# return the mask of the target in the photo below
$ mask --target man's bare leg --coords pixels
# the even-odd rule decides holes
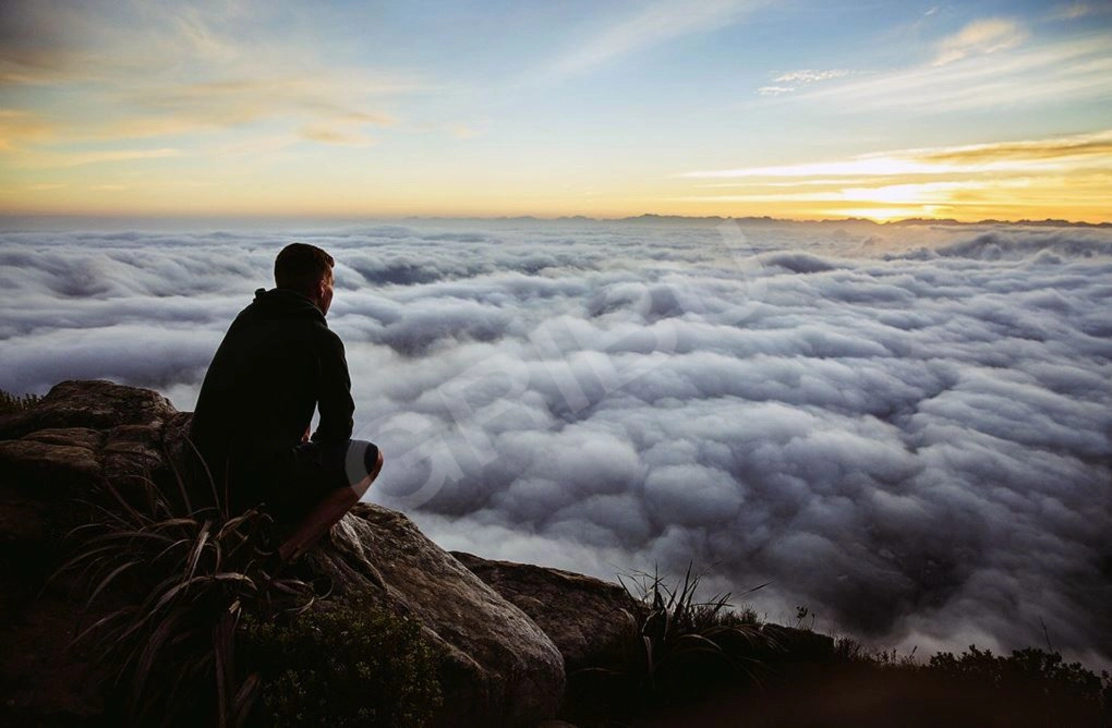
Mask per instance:
[[[377,449],[377,460],[365,477],[353,485],[337,489],[317,504],[302,521],[292,535],[279,547],[279,556],[282,561],[287,563],[299,557],[348,512],[357,503],[378,475],[383,465],[382,451]]]

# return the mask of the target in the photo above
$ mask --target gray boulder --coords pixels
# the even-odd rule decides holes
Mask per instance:
[[[329,542],[306,555],[317,572],[328,575],[341,593],[358,593],[396,611],[416,618],[423,625],[426,636],[448,652],[450,679],[443,681],[453,725],[528,725],[555,715],[564,695],[564,659],[545,632],[521,610],[493,590],[449,554],[424,537],[414,524],[401,513],[369,504],[359,504],[333,528]]]
[[[579,669],[617,664],[622,661],[624,648],[628,646],[632,615],[637,613],[636,601],[621,586],[577,573],[527,564],[484,559],[466,552],[451,552],[454,557],[502,596],[525,612],[552,640],[563,655],[567,671],[570,675]]]

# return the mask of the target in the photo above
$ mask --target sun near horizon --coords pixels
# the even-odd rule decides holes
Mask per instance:
[[[577,215],[607,218],[645,214],[731,217],[1004,220],[1052,218],[1097,223],[1112,220],[1112,7],[1106,3],[974,2],[954,6],[884,0],[870,5],[806,1],[785,6],[756,0],[659,0],[526,6],[502,2],[417,4],[202,2],[49,4],[18,0],[0,9],[0,215],[339,217]]]

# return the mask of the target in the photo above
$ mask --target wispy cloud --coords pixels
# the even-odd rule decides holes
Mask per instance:
[[[709,31],[734,23],[745,13],[764,3],[757,0],[658,0],[642,10],[616,22],[578,44],[575,48],[552,64],[547,75],[554,78],[572,76],[587,72],[624,56],[639,52],[682,36]]]
[[[973,189],[983,189],[987,185],[982,182],[964,182],[949,181],[943,182],[909,183],[860,187],[844,187],[823,191],[814,191],[771,193],[762,192],[734,194],[691,195],[677,198],[684,201],[697,202],[820,202],[855,203],[938,206],[950,203],[955,192],[963,192]]]
[[[11,109],[0,109],[0,152],[10,151],[14,149],[21,143],[46,140],[51,136],[54,130],[54,126],[36,114],[25,110]]]
[[[968,164],[1036,164],[1042,166],[1048,164],[1061,167],[1083,161],[1097,161],[1112,157],[1112,129],[1101,132],[1036,140],[962,146],[921,151],[922,159],[933,162],[954,162]]]
[[[214,131],[275,120],[287,124],[291,136],[304,126],[391,125],[397,120],[383,109],[385,97],[428,86],[412,75],[326,63],[315,48],[291,30],[279,35],[253,32],[264,19],[245,14],[238,3],[215,3],[211,5],[167,5],[148,11],[125,14],[112,6],[74,6],[48,13],[40,3],[12,0],[0,23],[0,85],[19,90],[25,106],[33,104],[33,93],[47,87],[69,89],[69,114],[53,130],[56,141],[72,143],[173,136]],[[26,121],[0,118],[0,149],[45,140],[43,133],[32,135]],[[304,137],[332,141],[321,133]]]
[[[906,68],[873,72],[807,89],[792,98],[822,104],[825,109],[852,113],[894,109],[917,113],[943,113],[1002,105],[1025,106],[1104,97],[1112,92],[1112,46],[1101,36],[1026,47],[1007,46],[1002,35],[977,53],[954,46],[946,51],[944,43],[934,61]],[[987,52],[988,47],[1001,52]]]
[[[307,119],[319,124],[388,126],[396,123],[396,118],[384,112],[364,110],[345,100],[344,85],[348,92],[362,88],[384,93],[400,89],[398,85],[364,80],[363,84],[341,83],[330,77],[316,79],[305,77],[235,79],[187,84],[166,88],[133,90],[125,93],[128,103],[146,113],[143,117],[126,119],[102,132],[110,136],[150,136],[238,126],[272,118]]]
[[[775,96],[792,93],[802,87],[815,83],[843,77],[849,75],[850,71],[842,69],[816,70],[807,69],[778,74],[772,80],[774,85],[763,86],[758,88],[757,93],[763,96]]]
[[[950,174],[960,172],[1004,172],[1063,171],[1081,164],[1101,164],[1112,161],[1112,129],[1096,133],[1011,142],[902,150],[861,155],[847,159],[827,162],[689,172],[679,175],[686,178],[825,177],[860,177],[894,175]]]
[[[848,75],[849,71],[844,69],[814,70],[806,69],[782,74],[774,78],[774,82],[783,83],[803,83],[803,84],[823,81]]]
[[[1017,23],[1007,19],[994,18],[975,21],[966,26],[959,32],[944,39],[939,45],[939,52],[934,62],[938,67],[974,55],[989,54],[1017,46],[1029,37],[1029,33]]]
[[[763,86],[758,88],[758,94],[765,96],[776,96],[791,93],[795,91],[795,87],[781,86],[769,85],[771,86]]]
[[[869,204],[870,216],[883,217],[880,211],[891,208],[903,216],[911,214],[941,214],[966,209],[1017,207],[1023,205],[1074,206],[1097,211],[1110,193],[1106,170],[1112,167],[1112,129],[1096,133],[999,143],[899,150],[823,162],[691,172],[680,175],[688,179],[715,180],[698,186],[717,191],[683,196],[682,201],[705,203],[813,203],[829,213],[846,212],[845,204]],[[1067,201],[1061,199],[1068,189]]]
[[[20,158],[18,166],[30,168],[57,168],[74,167],[100,163],[121,162],[131,162],[181,156],[181,151],[174,148],[161,148],[141,150],[115,150],[69,153],[44,152],[27,154]]]
[[[1075,2],[1057,6],[1050,17],[1061,20],[1074,20],[1094,14],[1099,11],[1094,5],[1084,2]]]
[[[358,132],[333,125],[319,124],[312,124],[301,128],[299,133],[302,138],[307,140],[337,145],[361,147],[371,146],[375,144],[375,140],[368,136]]]

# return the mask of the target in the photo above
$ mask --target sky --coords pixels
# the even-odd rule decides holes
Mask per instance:
[[[1112,220],[1112,3],[991,0],[947,3],[882,0],[667,0],[596,2],[301,2],[238,0],[204,2],[7,0],[0,9],[0,215],[320,217],[642,215],[906,218]]]
[[[367,498],[407,514],[441,547],[614,579],[629,570],[707,571],[704,596],[728,592],[772,621],[794,624],[797,605],[816,615],[815,629],[926,658],[937,650],[962,651],[972,644],[998,652],[1048,644],[1096,669],[1112,668],[1112,381],[1112,229],[1058,226],[836,223],[427,220],[267,230],[0,231],[0,285],[14,305],[0,311],[0,390],[41,393],[65,378],[101,378],[160,390],[182,411],[192,410],[206,369],[231,319],[270,281],[274,254],[292,238],[322,246],[336,257],[336,291],[327,322],[345,343],[356,407],[355,436],[380,444],[387,462]]]

